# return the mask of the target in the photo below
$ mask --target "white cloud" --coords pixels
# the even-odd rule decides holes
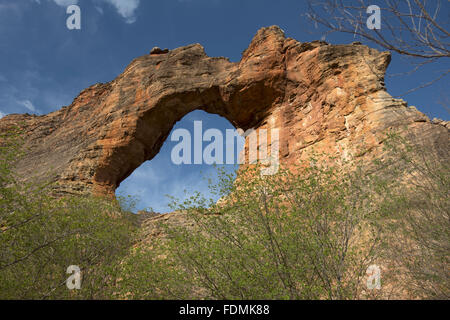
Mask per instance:
[[[0,119],[4,117],[5,116],[7,115],[1,111],[0,112]]]
[[[38,111],[35,107],[31,101],[27,100],[22,100],[24,101],[17,101],[18,104],[26,108],[32,112],[37,113],[38,113]]]
[[[108,3],[113,6],[114,6],[118,13],[120,15],[125,19],[126,23],[130,24],[135,22],[136,20],[135,12],[138,7],[139,7],[140,1],[141,0],[102,0],[107,3]]]
[[[109,4],[117,10],[117,13],[125,19],[125,22],[130,24],[135,22],[137,18],[136,17],[136,10],[140,4],[140,0],[97,0]],[[79,0],[47,0],[52,1],[56,4],[62,7],[66,7],[73,4],[78,4]],[[103,14],[103,9],[99,6],[95,6],[96,10],[101,14]],[[34,2],[40,4],[42,0],[31,0]],[[1,9],[2,4],[0,8]]]
[[[217,200],[216,196],[212,195],[208,186],[208,181],[204,178],[211,177],[213,181],[217,181],[217,174],[216,169],[212,166],[205,166],[199,167],[187,172],[187,165],[182,166],[178,166],[170,164],[170,151],[170,150],[161,150],[163,154],[159,154],[151,161],[147,161],[134,171],[127,179],[122,182],[120,186],[116,191],[116,195],[131,195],[137,198],[137,202],[136,209],[140,210],[152,207],[156,212],[165,213],[173,210],[167,205],[173,201],[165,195],[169,195],[174,197],[182,202],[194,194],[194,191],[198,191],[208,199],[211,197]]]

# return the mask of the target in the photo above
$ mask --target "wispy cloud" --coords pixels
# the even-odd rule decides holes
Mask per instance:
[[[17,101],[17,105],[18,104],[24,107],[30,111],[34,113],[39,113],[39,112],[30,100],[20,100],[22,101]]]
[[[136,20],[136,10],[139,6],[140,4],[140,0],[102,0],[102,1],[110,4],[110,5],[114,6],[118,13],[120,15],[125,19],[126,23],[130,24],[135,22]]]
[[[211,197],[217,200],[217,197],[211,194],[209,187],[207,178],[211,178],[217,182],[217,170],[212,166],[191,166],[185,165],[181,167],[169,164],[170,160],[163,158],[147,162],[143,164],[133,172],[131,176],[121,183],[120,187],[116,191],[117,195],[131,195],[137,198],[136,210],[139,210],[151,208],[157,212],[163,213],[172,211],[169,205],[173,200],[167,196],[170,196],[182,202],[194,194],[194,192],[199,192],[207,198]]]
[[[6,114],[1,111],[0,112],[0,119],[4,117]]]
[[[99,6],[95,6],[95,8],[99,14],[103,15],[104,13],[103,8],[102,8]]]
[[[137,18],[136,15],[136,11],[140,4],[140,0],[97,0],[97,4],[102,2],[110,5],[114,7],[119,15],[125,19],[125,22],[131,24],[135,22]],[[80,2],[77,0],[46,0],[51,1],[58,5],[62,7],[66,7],[73,4],[77,4]],[[101,14],[103,14],[103,9],[99,5],[95,5],[96,10]],[[36,3],[41,4],[42,0],[30,0]]]

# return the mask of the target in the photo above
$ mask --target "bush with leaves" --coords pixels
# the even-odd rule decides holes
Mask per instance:
[[[14,164],[20,157],[25,155],[18,130],[14,129],[2,134],[0,154],[0,299],[46,299],[107,298],[109,293],[106,289],[115,278],[115,271],[120,259],[127,251],[132,240],[133,228],[129,214],[122,212],[117,204],[110,200],[80,196],[51,197],[52,185],[29,180],[27,182],[15,173]],[[82,277],[82,285],[80,290],[67,290],[66,279],[71,275],[66,273],[67,268],[72,265],[80,266]]]
[[[437,153],[412,148],[398,135],[389,135],[383,144],[388,148],[381,160],[364,167],[336,161],[319,161],[314,159],[293,170],[282,170],[272,176],[261,176],[259,167],[250,166],[239,170],[238,179],[219,168],[219,182],[211,187],[211,192],[221,199],[217,202],[198,193],[182,203],[175,200],[172,205],[175,212],[146,220],[137,239],[133,237],[137,220],[115,201],[91,197],[69,196],[56,198],[51,196],[51,185],[22,180],[14,171],[14,164],[24,153],[21,148],[20,135],[13,131],[0,136],[0,298],[7,299],[78,299],[126,298],[131,299],[341,299],[388,298],[391,290],[398,297],[433,298],[448,299],[450,278],[449,166],[442,159],[449,158],[441,152],[439,158],[431,158]],[[382,290],[366,290],[366,269],[374,263],[382,267]],[[82,290],[67,290],[65,283],[69,265],[78,265],[82,271]]]
[[[185,222],[181,226],[165,224],[165,237],[155,239],[147,249],[141,248],[124,263],[123,286],[132,298],[196,298],[219,299],[350,299],[359,297],[365,284],[363,280],[367,268],[376,259],[377,249],[380,243],[380,229],[376,222],[382,208],[376,205],[374,187],[377,182],[360,170],[347,173],[337,167],[320,167],[317,162],[307,168],[300,168],[296,174],[282,169],[277,175],[261,177],[258,167],[241,168],[238,180],[222,171],[218,185],[213,185],[210,191],[224,197],[218,202],[206,199],[199,193],[182,203],[173,202],[174,209],[185,216]]]
[[[389,188],[390,192],[389,197],[384,198],[387,215],[383,221],[385,232],[385,244],[388,250],[384,250],[385,260],[390,265],[392,281],[398,289],[408,292],[409,297],[432,299],[450,299],[450,165],[444,160],[449,158],[449,150],[432,150],[433,146],[412,146],[403,138],[397,135],[391,135],[387,143],[387,149],[392,155],[387,162],[392,181],[403,171],[403,179],[395,181]]]
[[[424,157],[426,152],[410,148],[405,140],[394,134],[389,134],[384,143],[386,151],[382,160],[363,167],[350,167],[342,163],[327,167],[314,160],[295,171],[280,170],[277,175],[261,177],[257,167],[241,168],[237,179],[221,170],[219,182],[211,187],[211,192],[222,198],[217,203],[211,199],[206,199],[199,193],[182,203],[174,201],[173,208],[175,212],[166,217],[157,218],[148,224],[154,228],[159,225],[123,262],[117,293],[119,297],[143,299],[321,299],[448,298],[449,289],[449,168],[442,160],[431,162]],[[373,264],[380,266],[382,271],[381,290],[367,290],[367,268]],[[144,227],[143,232],[149,233],[149,229]]]

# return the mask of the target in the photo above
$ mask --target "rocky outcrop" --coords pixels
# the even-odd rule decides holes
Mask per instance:
[[[158,152],[176,122],[189,112],[199,109],[226,117],[236,128],[280,128],[280,162],[288,166],[305,157],[311,149],[344,159],[352,157],[375,157],[379,154],[385,130],[397,129],[406,133],[414,143],[432,146],[435,153],[445,155],[449,149],[449,122],[432,121],[402,100],[394,99],[387,93],[384,83],[384,74],[390,60],[389,52],[380,52],[358,43],[347,45],[332,45],[320,41],[304,43],[286,37],[277,26],[260,29],[238,62],[234,63],[225,58],[211,58],[206,55],[202,46],[195,44],[165,52],[157,52],[137,58],[115,79],[108,83],[94,85],[82,91],[69,106],[43,116],[11,114],[0,120],[0,131],[14,124],[21,126],[25,133],[28,155],[18,163],[17,170],[25,176],[43,177],[50,171],[55,173],[59,192],[113,195],[120,183],[145,161],[152,159]]]
[[[165,49],[164,50],[158,47],[153,47],[151,51],[150,50],[150,54],[165,54],[169,52],[169,50],[167,48]]]

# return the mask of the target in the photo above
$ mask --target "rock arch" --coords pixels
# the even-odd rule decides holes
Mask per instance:
[[[313,145],[317,150],[344,157],[357,153],[358,148],[368,149],[364,156],[376,156],[385,128],[402,128],[421,137],[421,142],[435,145],[448,150],[448,122],[434,123],[414,108],[408,108],[405,101],[392,98],[385,90],[384,74],[391,55],[356,43],[351,45],[332,45],[322,42],[301,43],[285,36],[280,28],[273,26],[258,31],[239,62],[233,63],[224,58],[211,58],[206,55],[201,45],[195,44],[165,52],[149,54],[133,60],[123,73],[109,83],[94,85],[82,91],[69,106],[43,116],[21,115],[10,115],[0,120],[0,131],[16,123],[24,128],[28,154],[18,165],[17,170],[26,176],[44,177],[49,170],[54,173],[61,193],[91,193],[113,195],[117,186],[142,163],[155,157],[174,124],[189,112],[199,109],[223,116],[238,128],[246,129],[251,128],[276,127],[280,129],[281,162],[289,166],[305,155]]]

